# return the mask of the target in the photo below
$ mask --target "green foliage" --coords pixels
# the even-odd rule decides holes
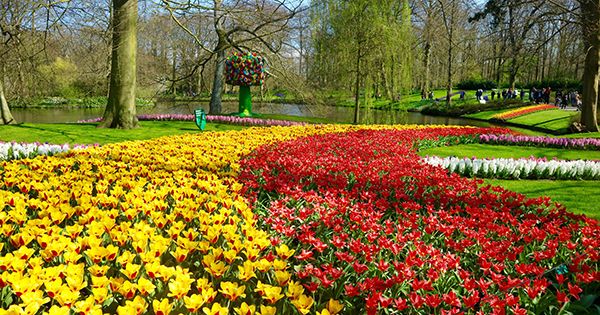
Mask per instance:
[[[68,60],[58,57],[52,63],[39,66],[38,69],[39,72],[48,84],[48,90],[54,96],[59,96],[68,98],[71,97],[76,97],[80,95],[79,90],[74,85],[77,79],[78,72],[75,64]]]
[[[456,87],[460,90],[479,90],[477,89],[490,90],[496,88],[497,88],[498,84],[494,81],[490,80],[478,79],[467,79],[469,80],[464,80],[458,83]]]
[[[10,103],[11,108],[41,108],[64,107],[87,108],[102,108],[106,106],[107,102],[107,97],[103,96],[99,96],[95,97],[76,98],[56,97],[50,97],[30,99],[22,99]],[[153,104],[152,100],[140,98],[136,98],[136,106],[148,106]]]
[[[550,87],[554,90],[559,90],[566,89],[571,90],[571,89],[575,90],[582,91],[582,83],[580,80],[566,79],[550,79],[552,80],[535,81],[526,84],[522,86],[527,89],[531,89],[533,87],[539,88]]]

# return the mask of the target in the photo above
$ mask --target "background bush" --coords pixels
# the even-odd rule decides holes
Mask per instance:
[[[489,90],[493,89],[497,87],[497,83],[496,82],[491,80],[475,79],[469,79],[459,82],[456,86],[457,88],[461,90],[479,90],[477,89]]]

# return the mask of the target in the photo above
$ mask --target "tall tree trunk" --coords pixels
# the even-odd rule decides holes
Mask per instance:
[[[12,124],[16,124],[16,122],[13,117],[8,106],[8,104],[5,97],[3,85],[3,78],[0,74],[0,116],[1,122],[3,125]]]
[[[110,123],[110,128],[129,129],[139,126],[136,114],[135,98],[136,78],[137,31],[137,22],[138,0],[113,0],[113,31],[112,44],[111,77],[108,102],[105,114],[112,112],[112,120]],[[108,126],[111,117],[105,116],[103,126]]]
[[[177,63],[177,51],[173,46],[172,51],[172,62],[171,66],[172,66],[171,72],[172,80],[170,91],[171,94],[175,96],[177,95],[176,81],[177,79],[176,75]]]
[[[387,70],[385,67],[385,63],[382,61],[380,64],[381,77],[382,83],[384,89],[388,100],[392,100],[392,96],[393,98],[391,87],[388,79],[388,75]],[[379,87],[375,93],[379,94]]]
[[[518,69],[517,61],[516,57],[512,57],[514,58],[511,58],[511,62],[509,72],[509,87],[513,90],[515,89],[516,77]]]
[[[209,105],[209,114],[213,115],[220,114],[222,110],[221,102],[222,98],[224,70],[225,66],[225,49],[219,44],[216,51],[217,55],[216,66],[215,70],[213,83],[211,97]]]
[[[359,120],[359,108],[360,86],[360,82],[361,74],[360,76],[361,51],[361,45],[359,41],[356,41],[359,43],[356,61],[356,69],[355,88],[355,100],[354,117],[353,122],[354,124],[358,124]]]
[[[585,59],[583,79],[583,90],[582,99],[583,105],[581,119],[581,123],[585,125],[588,131],[598,131],[597,112],[597,108],[600,97],[600,0],[580,0],[585,53]]]
[[[423,60],[424,74],[424,78],[422,87],[422,91],[425,91],[425,93],[429,93],[430,83],[430,66],[431,44],[429,40],[426,40],[424,48],[424,56]]]
[[[447,106],[451,106],[452,83],[452,55],[453,51],[452,46],[452,40],[450,37],[450,42],[448,48],[448,58],[447,79],[447,89],[446,102]]]

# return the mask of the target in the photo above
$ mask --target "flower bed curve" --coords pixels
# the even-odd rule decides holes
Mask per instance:
[[[353,126],[312,126],[308,127],[288,127],[252,128],[237,132],[210,132],[119,143],[68,152],[59,156],[39,156],[35,158],[0,162],[0,314],[61,314],[78,313],[159,314],[204,312],[209,314],[238,313],[270,314],[295,312],[295,308],[306,309],[310,298],[304,294],[294,294],[297,284],[290,280],[291,270],[287,261],[289,253],[283,246],[272,247],[268,235],[256,225],[256,218],[239,192],[242,186],[234,179],[239,170],[238,160],[258,146],[313,134],[356,130]]]
[[[246,192],[273,238],[272,242],[289,246],[296,252],[291,261],[303,286],[303,292],[311,292],[321,304],[329,299],[342,300],[345,314],[363,313],[450,314],[500,314],[557,313],[561,307],[568,308],[584,295],[597,293],[600,281],[599,262],[600,229],[596,220],[567,213],[550,203],[548,198],[528,199],[522,195],[498,187],[482,186],[481,181],[466,179],[423,162],[412,149],[416,140],[486,132],[482,130],[432,129],[424,130],[359,131],[351,133],[312,136],[258,149],[242,162],[241,180]]]
[[[425,162],[431,165],[443,167],[452,173],[456,173],[468,177],[473,176],[481,178],[522,179],[547,179],[570,180],[600,180],[600,161],[578,160],[569,161],[565,160],[555,160],[539,159],[534,157],[517,159],[507,158],[488,159],[468,158],[430,156],[424,158]]]
[[[557,109],[557,107],[553,105],[545,104],[538,105],[533,105],[519,108],[502,113],[496,114],[492,118],[500,120],[507,120],[511,119],[531,113],[541,111],[548,110]]]
[[[600,150],[600,139],[594,138],[559,138],[540,136],[513,135],[507,134],[501,134],[497,135],[493,134],[483,134],[478,137],[479,143],[492,144],[525,146],[545,147],[589,150]]]

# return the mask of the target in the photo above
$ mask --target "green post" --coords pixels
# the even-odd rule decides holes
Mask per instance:
[[[252,106],[251,95],[250,86],[239,86],[239,116],[242,117],[247,117],[252,116]]]

